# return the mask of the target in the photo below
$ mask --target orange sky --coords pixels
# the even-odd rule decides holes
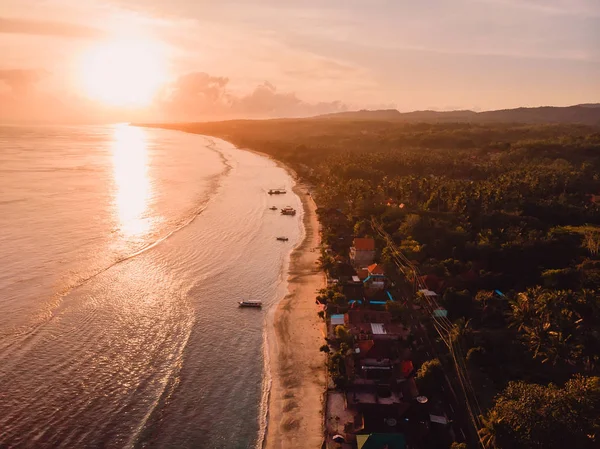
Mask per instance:
[[[3,0],[0,4],[0,121],[200,120],[239,117],[300,116],[346,109],[394,107],[400,110],[466,108],[480,110],[521,106],[562,105],[600,101],[600,2],[596,0],[368,0],[219,0]]]

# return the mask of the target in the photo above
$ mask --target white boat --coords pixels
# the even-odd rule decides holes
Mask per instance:
[[[258,308],[262,307],[262,302],[258,300],[242,300],[244,301],[239,301],[239,307],[253,307]]]

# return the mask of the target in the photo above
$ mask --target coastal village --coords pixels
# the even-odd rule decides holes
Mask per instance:
[[[321,350],[328,355],[328,386],[326,395],[325,432],[324,449],[412,449],[449,447],[458,440],[464,440],[464,435],[456,435],[450,416],[453,410],[452,401],[446,397],[442,369],[430,360],[435,347],[426,345],[427,336],[424,323],[428,316],[443,317],[448,313],[435,302],[434,279],[397,279],[403,275],[378,262],[377,240],[371,236],[356,236],[338,232],[334,244],[322,245],[320,264],[326,275],[326,286],[317,293],[316,302],[319,316],[326,322],[327,335]],[[328,230],[336,230],[336,220],[342,213],[337,210],[318,211],[321,222]],[[416,286],[416,291],[405,286],[411,283]]]

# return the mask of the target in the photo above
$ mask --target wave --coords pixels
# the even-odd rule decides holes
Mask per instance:
[[[223,163],[224,169],[210,178],[201,177],[210,197],[202,197],[178,219],[164,223],[168,231],[115,260],[96,265],[100,269],[81,277],[57,294],[55,304],[35,328],[31,326],[17,338],[23,346],[11,348],[10,358],[2,356],[11,366],[2,368],[13,375],[27,360],[29,368],[39,366],[56,373],[58,380],[82,375],[78,367],[91,365],[83,357],[102,353],[111,364],[105,368],[100,358],[98,371],[93,366],[85,371],[98,387],[102,387],[120,365],[111,359],[111,354],[126,358],[128,340],[138,349],[152,339],[153,332],[144,332],[144,326],[127,331],[132,322],[126,313],[113,332],[110,309],[122,296],[141,318],[147,318],[140,309],[146,296],[157,298],[160,305],[168,299],[178,314],[182,302],[190,306],[189,314],[173,315],[159,341],[169,342],[167,351],[156,351],[162,365],[141,358],[139,366],[145,366],[135,390],[118,402],[109,401],[101,411],[105,418],[94,424],[92,408],[83,402],[66,406],[67,411],[52,419],[42,412],[36,414],[37,424],[32,417],[21,418],[13,433],[23,435],[21,429],[42,427],[42,435],[51,428],[63,427],[55,442],[65,447],[80,445],[85,441],[119,442],[119,447],[164,447],[176,441],[198,443],[196,447],[222,447],[218,443],[227,439],[231,444],[240,430],[249,447],[263,448],[269,421],[269,403],[272,386],[271,369],[274,340],[270,331],[278,301],[285,295],[291,248],[273,244],[273,233],[285,228],[295,237],[300,229],[301,241],[305,238],[303,226],[296,228],[293,222],[267,211],[268,203],[286,201],[260,194],[265,185],[262,168],[246,171],[245,160],[252,168],[256,161],[228,143],[203,137],[206,143],[203,147],[216,152]],[[268,313],[265,319],[248,321],[246,317],[238,319],[237,306],[233,310],[222,306],[230,297],[248,289],[252,281],[269,273],[268,281],[257,282],[254,293],[267,295]],[[202,360],[204,345],[219,345],[223,350],[229,349],[227,337],[233,335],[233,343],[244,337],[246,329],[252,332],[245,341],[253,346],[252,360],[248,360],[248,351],[241,351],[239,360],[247,363],[233,363],[224,371],[218,369],[219,359]],[[215,371],[226,377],[238,366],[243,377],[232,376],[232,387],[221,389],[223,381],[214,380],[213,394],[205,395],[199,385],[212,385]],[[213,271],[222,272],[230,267],[238,287],[216,299],[211,292],[224,293],[223,282]],[[23,413],[34,404],[33,381],[38,377],[27,377],[23,385]],[[140,257],[192,224],[201,215],[200,223],[148,256]],[[185,413],[192,409],[201,420],[197,424],[207,432],[187,428]],[[137,261],[112,271],[69,297],[69,293],[116,266],[137,257]],[[240,405],[248,405],[252,410],[241,423],[234,420]],[[55,352],[65,359],[57,361],[43,358],[54,345],[59,345]],[[50,411],[59,403],[51,399],[35,406],[39,410],[45,403]],[[118,344],[99,346],[94,343],[109,337]],[[184,288],[172,290],[168,287],[167,276]],[[204,338],[200,333],[217,331],[216,341]],[[92,425],[71,430],[69,425],[86,421]],[[152,278],[147,270],[148,264],[157,266],[156,276]],[[150,391],[145,374],[155,376]],[[243,253],[246,244],[253,244],[252,253]],[[256,194],[256,202],[246,198],[246,192]],[[221,408],[233,414],[218,417]],[[255,253],[262,264],[250,263]],[[216,169],[221,170],[214,155],[210,155]],[[174,332],[171,325],[181,324],[180,332]],[[234,167],[239,176],[227,177]],[[153,330],[159,326],[143,319]],[[245,205],[241,214],[235,204]],[[104,286],[108,286],[110,295],[104,295]],[[231,277],[227,272],[223,278],[230,281]],[[207,324],[220,319],[219,325]],[[77,368],[70,368],[72,362],[77,362]],[[215,260],[214,254],[225,255]],[[66,393],[56,395],[62,400]],[[104,352],[111,346],[114,352]],[[139,284],[148,281],[148,287]],[[51,319],[53,324],[44,326]]]
[[[265,327],[263,333],[263,379],[259,409],[258,422],[259,426],[255,449],[263,449],[265,446],[269,414],[269,404],[272,382],[271,370],[270,351],[267,327]],[[269,313],[268,321],[273,322],[273,315],[278,304],[276,304]]]
[[[266,438],[268,430],[269,420],[270,415],[269,410],[269,403],[271,395],[272,382],[271,367],[271,347],[269,343],[269,337],[274,340],[276,338],[275,329],[275,315],[280,303],[289,292],[289,274],[292,254],[300,248],[307,236],[304,224],[304,211],[302,208],[298,218],[301,225],[301,232],[300,237],[288,254],[286,261],[281,268],[281,275],[286,275],[283,281],[285,284],[285,289],[273,306],[267,317],[267,324],[265,327],[263,337],[263,353],[264,363],[263,386],[261,397],[260,410],[258,419],[259,425],[259,430],[257,440],[255,445],[255,449],[264,449],[266,446]],[[272,344],[276,345],[275,340]],[[293,181],[293,186],[295,185],[295,181]]]
[[[29,343],[39,329],[56,317],[55,312],[59,307],[63,298],[82,286],[118,265],[137,257],[151,250],[190,225],[201,215],[218,193],[223,181],[229,174],[234,167],[223,151],[219,149],[214,139],[206,138],[208,143],[205,147],[219,155],[224,166],[223,171],[213,177],[210,182],[206,197],[198,204],[187,218],[177,223],[175,227],[157,239],[134,252],[118,258],[108,265],[83,278],[77,280],[55,294],[50,301],[44,313],[39,316],[39,321],[24,327],[0,334],[0,338],[13,337],[17,336],[21,338],[0,348],[3,352],[8,350],[16,344],[23,345]]]

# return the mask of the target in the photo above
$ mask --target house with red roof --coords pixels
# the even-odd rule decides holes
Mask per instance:
[[[384,272],[383,268],[375,263],[370,265],[366,269],[368,275],[363,281],[366,289],[367,289],[372,293],[376,291],[385,289],[387,281]]]
[[[375,243],[374,239],[370,238],[354,238],[352,247],[350,249],[350,258],[353,265],[358,268],[362,268],[372,264],[374,260],[375,256]]]
[[[375,263],[370,265],[367,268],[368,274],[373,276],[378,275],[384,275],[384,271],[382,267],[379,265]]]

